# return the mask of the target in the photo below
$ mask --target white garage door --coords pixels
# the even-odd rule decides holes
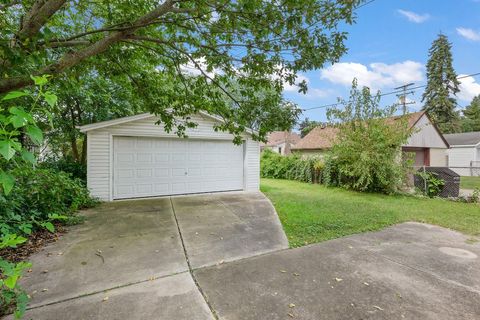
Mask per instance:
[[[114,199],[167,195],[236,190],[243,190],[243,146],[238,146],[229,141],[181,139],[148,138],[142,137],[114,137],[114,152],[113,177]]]

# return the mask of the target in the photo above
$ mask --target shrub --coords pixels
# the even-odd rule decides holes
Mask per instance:
[[[86,186],[86,178],[87,172],[86,165],[75,161],[72,157],[68,156],[68,157],[57,158],[55,157],[49,157],[45,159],[40,163],[38,167],[41,168],[54,170],[58,172],[64,172],[70,174],[72,178],[80,179]]]
[[[425,172],[418,172],[417,175],[421,177],[424,181],[425,183],[425,187],[423,191],[428,197],[434,197],[439,195],[442,191],[445,184],[445,181],[441,178],[439,178],[437,173],[433,172],[429,172],[427,171]]]
[[[294,180],[305,182],[320,182],[321,171],[323,167],[323,163],[320,158],[315,157],[303,158],[298,155],[294,154],[288,156],[284,156],[267,149],[262,152],[260,169],[262,177],[270,178]]]
[[[52,220],[67,220],[71,218],[73,213],[79,209],[91,206],[97,202],[91,198],[87,189],[79,179],[72,179],[69,174],[48,169],[35,169],[28,167],[21,167],[11,171],[16,181],[11,193],[7,195],[0,195],[0,230],[2,234],[14,233],[29,234],[35,229],[39,227],[47,228],[49,231],[53,231]]]
[[[1,259],[0,260],[0,316],[4,315],[13,311],[15,319],[21,318],[25,311],[29,298],[25,291],[18,285],[18,281],[23,274],[23,271],[31,267],[31,263],[25,262],[14,263]],[[28,239],[14,235],[5,235],[0,238],[0,250],[9,247],[15,248],[19,244],[23,243]]]
[[[354,80],[349,101],[342,101],[342,108],[328,110],[329,121],[340,123],[338,127],[339,131],[334,144],[330,152],[331,156],[328,171],[330,181],[343,187],[361,191],[389,193],[397,192],[405,180],[407,169],[404,163],[400,161],[401,147],[408,139],[412,132],[408,125],[407,117],[391,118],[396,110],[395,106],[384,108],[380,106],[380,95],[372,96],[369,89],[365,87],[361,90],[357,89],[357,84]]]

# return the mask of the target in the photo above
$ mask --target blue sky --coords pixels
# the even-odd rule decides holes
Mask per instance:
[[[426,83],[425,69],[431,44],[440,32],[447,35],[453,46],[454,67],[458,75],[466,75],[480,72],[480,0],[376,0],[357,10],[357,23],[344,29],[350,33],[346,43],[349,50],[336,65],[327,65],[321,70],[313,70],[300,75],[299,80],[306,79],[309,85],[309,92],[306,96],[297,92],[297,88],[287,87],[284,93],[285,98],[296,103],[302,108],[315,107],[337,102],[337,97],[348,98],[348,91],[353,77],[357,77],[360,84],[385,93],[402,84],[413,82],[418,86]],[[457,95],[459,106],[466,106],[474,95],[480,94],[480,76],[462,79],[461,92]],[[307,117],[313,120],[326,120],[326,109],[322,108],[304,112],[302,118]],[[421,109],[421,96],[424,89],[419,89],[409,98],[417,103],[409,105],[409,112]],[[383,97],[381,105],[389,105],[397,101],[395,95]]]

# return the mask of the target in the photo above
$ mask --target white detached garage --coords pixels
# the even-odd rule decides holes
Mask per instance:
[[[244,142],[240,145],[232,144],[233,136],[225,132],[214,132],[214,124],[222,120],[202,112],[190,118],[197,123],[197,127],[186,131],[188,138],[179,138],[175,133],[167,133],[161,125],[156,125],[157,117],[147,113],[83,126],[79,130],[87,134],[87,185],[93,195],[105,201],[121,199],[212,192],[232,191],[237,190],[255,191],[259,189],[259,143],[252,140],[249,132],[243,133]]]

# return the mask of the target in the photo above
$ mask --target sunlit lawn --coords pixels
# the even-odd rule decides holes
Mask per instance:
[[[425,222],[457,230],[469,235],[480,236],[480,206],[476,204],[459,203],[440,199],[417,198],[409,196],[393,196],[377,194],[362,193],[292,181],[269,179],[261,179],[261,189],[273,203],[278,213],[291,246],[295,247],[357,233],[368,231],[378,230],[394,224],[409,221]]]
[[[461,188],[466,189],[471,189],[480,188],[480,177],[467,177],[463,176],[465,177],[461,177],[460,184]]]

